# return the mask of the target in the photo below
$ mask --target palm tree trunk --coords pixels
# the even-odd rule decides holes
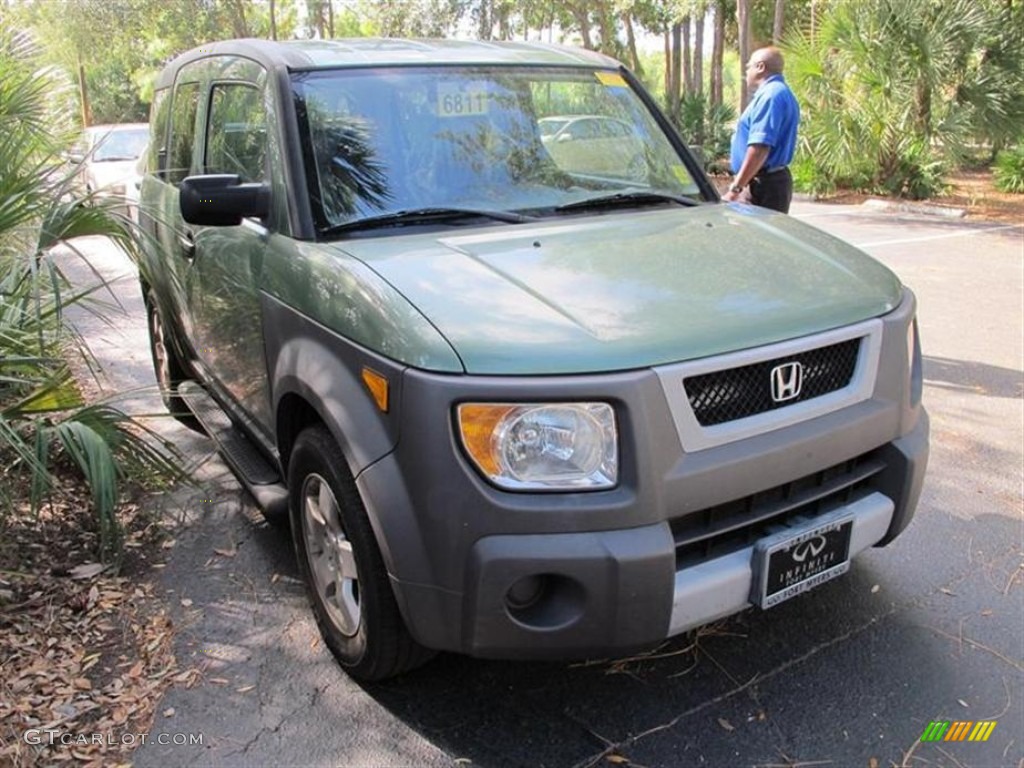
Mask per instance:
[[[781,41],[784,29],[784,10],[785,0],[775,0],[775,4],[773,26],[773,44],[778,45]]]
[[[749,100],[749,95],[746,80],[746,66],[750,53],[750,41],[749,0],[737,0],[737,15],[740,63],[740,111],[744,110]]]
[[[703,49],[704,23],[706,19],[706,12],[697,15],[695,21],[694,36],[693,59],[693,92],[697,94],[703,94]]]
[[[674,23],[671,28],[672,40],[672,83],[673,87],[670,97],[670,117],[674,122],[678,119],[678,115],[680,103],[680,91],[682,83],[681,60],[681,36],[682,28],[680,23]]]
[[[269,5],[270,33],[271,40],[277,41],[276,17],[275,0],[270,0]]]
[[[667,110],[671,112],[672,103],[673,83],[672,56],[671,35],[669,26],[667,23],[663,31],[664,45],[664,83],[665,105]]]
[[[931,132],[931,111],[932,91],[927,82],[920,82],[917,84],[915,97],[917,131],[918,135],[929,139]]]
[[[691,17],[688,15],[683,18],[681,27],[682,45],[682,79],[684,87],[683,92],[688,95],[694,91],[693,83],[692,62],[691,31]]]
[[[723,62],[724,48],[725,14],[721,0],[714,7],[715,23],[714,27],[711,72],[711,105],[718,105],[722,104],[723,90]]]
[[[335,22],[333,8],[333,0],[327,0],[328,20],[328,34],[332,40],[335,36]]]

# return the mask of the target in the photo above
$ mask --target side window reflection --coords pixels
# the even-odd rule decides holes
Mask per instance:
[[[199,92],[199,82],[180,83],[176,88],[173,97],[174,104],[167,164],[167,177],[169,182],[177,185],[191,173]]]
[[[211,92],[206,144],[205,172],[211,174],[238,174],[244,182],[259,182],[266,179],[265,163],[267,142],[266,115],[260,90],[252,86],[234,83],[214,85]]]

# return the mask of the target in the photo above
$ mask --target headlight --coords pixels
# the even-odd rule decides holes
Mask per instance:
[[[488,404],[471,403],[457,406],[458,424],[463,445],[479,471],[499,487],[512,490],[596,490],[614,487],[617,482],[617,431],[613,409],[606,403]]]

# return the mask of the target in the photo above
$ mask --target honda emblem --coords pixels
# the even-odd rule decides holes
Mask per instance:
[[[779,403],[795,399],[800,395],[803,381],[803,365],[798,362],[791,362],[774,367],[771,371],[770,377],[771,383],[771,395],[774,402]]]

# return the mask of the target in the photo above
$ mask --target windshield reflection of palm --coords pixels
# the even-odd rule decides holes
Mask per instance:
[[[361,207],[385,210],[394,196],[390,188],[386,163],[379,160],[366,121],[356,118],[336,118],[318,137],[327,147],[315,149],[318,155],[329,157],[329,172],[322,185],[325,206],[332,210],[352,215]]]

